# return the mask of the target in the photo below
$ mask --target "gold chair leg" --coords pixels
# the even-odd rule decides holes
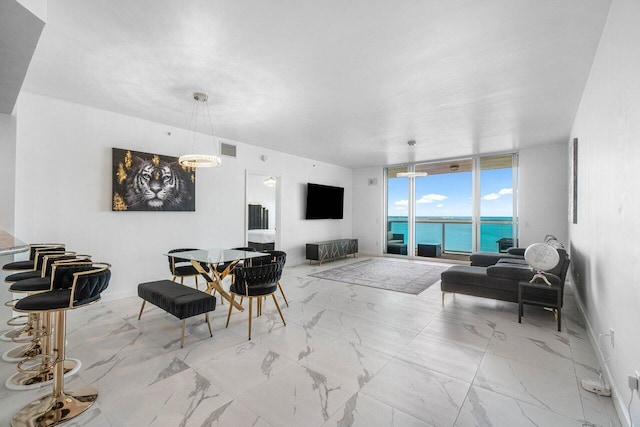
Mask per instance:
[[[277,284],[281,294],[287,306],[288,308],[289,306],[288,302],[284,293],[281,285],[279,281],[278,280]]]
[[[212,330],[208,313],[205,313],[205,316],[208,327],[210,333],[210,337],[212,337]]]
[[[284,325],[286,326],[286,322],[284,318],[279,305],[275,296],[275,294],[271,294],[274,302],[275,304],[279,314],[282,320]]]
[[[139,321],[141,317],[141,316],[143,312],[143,310],[145,306],[146,300],[143,299],[141,307],[138,318]]]
[[[181,348],[183,348],[184,340],[185,331],[186,327],[186,319],[183,319],[182,322],[181,342]]]
[[[183,285],[184,285],[184,276],[181,276],[180,279],[180,284]]]
[[[173,275],[172,280],[173,281],[175,282],[177,277],[178,276]]]
[[[248,339],[251,340],[251,334],[252,320],[252,316],[253,298],[249,297],[249,313],[248,332]]]
[[[233,293],[231,293],[231,301],[229,309],[228,314],[226,325],[225,327],[228,327],[232,310],[235,298],[235,294]]]
[[[198,281],[198,277],[196,274],[195,279],[195,286],[197,290],[199,290]]]

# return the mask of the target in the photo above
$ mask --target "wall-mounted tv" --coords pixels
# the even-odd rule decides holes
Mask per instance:
[[[343,219],[344,189],[345,188],[308,183],[307,186],[306,213],[306,219]]]

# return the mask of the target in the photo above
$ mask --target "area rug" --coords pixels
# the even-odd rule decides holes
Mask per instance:
[[[419,294],[440,279],[440,274],[448,268],[448,266],[437,266],[413,262],[405,262],[373,258],[309,275],[311,276],[336,281],[413,294]]]

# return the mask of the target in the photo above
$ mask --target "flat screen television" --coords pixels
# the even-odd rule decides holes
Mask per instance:
[[[344,189],[345,188],[308,183],[307,186],[306,213],[306,219],[343,219]]]

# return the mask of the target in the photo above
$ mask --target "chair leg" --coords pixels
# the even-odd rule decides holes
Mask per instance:
[[[228,327],[232,310],[234,301],[235,299],[235,294],[233,293],[231,293],[231,301],[229,309],[228,314],[226,325],[225,327]]]
[[[289,305],[280,282],[278,280],[277,284],[281,294],[287,306],[288,308],[289,306]]]
[[[198,277],[196,274],[195,279],[195,286],[197,290],[199,290],[198,283]]]
[[[251,336],[252,318],[252,314],[253,298],[250,297],[249,300],[249,313],[248,332],[248,339],[251,340]]]
[[[205,317],[208,327],[210,333],[210,337],[212,337],[212,330],[208,313],[205,313]]]
[[[184,338],[186,326],[186,319],[183,319],[182,322],[181,342],[181,348],[183,348],[184,342]]]
[[[284,318],[279,305],[275,296],[275,294],[271,294],[274,302],[275,304],[279,314],[282,320],[284,325],[286,326],[286,322]]]
[[[180,279],[180,284],[183,285],[184,285],[184,276],[181,276]]]
[[[178,276],[173,275],[172,280],[173,281],[175,282],[177,277]]]
[[[141,307],[138,318],[139,321],[141,317],[141,316],[143,312],[143,310],[145,306],[146,300],[143,299]]]

